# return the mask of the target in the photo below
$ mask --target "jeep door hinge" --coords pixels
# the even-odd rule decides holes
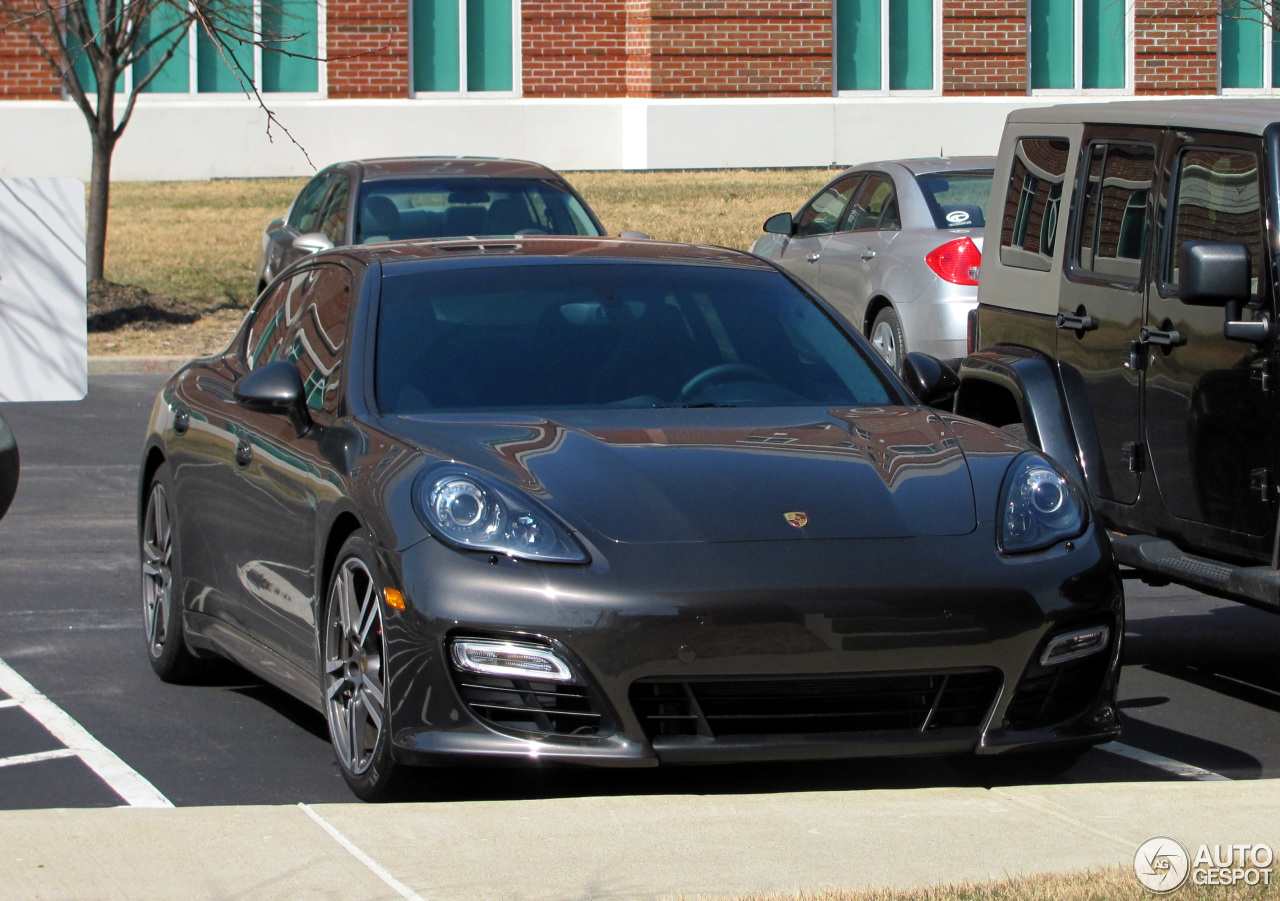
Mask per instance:
[[[1254,362],[1250,368],[1250,372],[1251,380],[1257,383],[1263,393],[1269,393],[1272,389],[1272,369],[1270,359],[1263,359]]]
[[[1251,470],[1250,487],[1250,491],[1258,497],[1261,502],[1268,503],[1270,499],[1270,495],[1269,474],[1267,469],[1263,468]]]
[[[1121,455],[1123,460],[1127,463],[1128,469],[1131,473],[1141,473],[1145,468],[1145,458],[1142,445],[1136,442],[1126,442],[1121,445]]]
[[[1147,345],[1139,340],[1133,340],[1129,342],[1127,359],[1124,366],[1131,371],[1136,372],[1141,372],[1145,370],[1147,357]]]

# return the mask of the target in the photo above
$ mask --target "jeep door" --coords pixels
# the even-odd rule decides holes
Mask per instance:
[[[1153,186],[1160,129],[1093,127],[1086,129],[1077,174],[1069,253],[1059,296],[1057,355],[1091,494],[1129,506],[1138,499],[1143,461],[1140,440],[1142,371],[1130,351],[1144,320],[1144,261],[1154,207]]]
[[[1263,235],[1266,228],[1265,190],[1275,191],[1262,175],[1263,146],[1260,137],[1181,131],[1171,133],[1162,166],[1170,181],[1167,208],[1159,212],[1163,235],[1158,271],[1148,280],[1146,325],[1140,337],[1145,368],[1145,434],[1153,474],[1167,512],[1182,522],[1176,526],[1193,547],[1237,558],[1270,561],[1272,550],[1269,534],[1275,519],[1270,465],[1276,401],[1267,387],[1269,358],[1273,348],[1223,338],[1224,309],[1183,304],[1178,297],[1178,247],[1192,239],[1246,244],[1251,256],[1253,293],[1244,317],[1276,314]]]

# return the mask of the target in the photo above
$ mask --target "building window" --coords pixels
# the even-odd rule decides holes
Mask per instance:
[[[319,20],[317,0],[259,0],[235,22],[234,13],[224,9],[225,29],[233,34],[237,26],[243,27],[246,39],[259,34],[265,50],[248,41],[238,41],[227,35],[222,49],[198,23],[189,24],[181,38],[177,52],[141,90],[142,94],[245,93],[255,88],[262,93],[290,93],[313,94],[320,91],[319,52]],[[117,91],[128,92],[159,65],[172,39],[164,38],[124,73],[117,85]],[[181,23],[181,17],[172,6],[158,3],[154,13],[143,24],[140,47]],[[80,53],[75,60],[74,68],[87,92],[96,91],[96,80],[87,57]],[[96,4],[88,3],[93,20]],[[271,52],[276,46],[285,53]]]
[[[517,91],[515,74],[518,70],[519,0],[412,0],[412,76],[414,93],[451,94],[464,95],[478,93],[514,95]]]
[[[1030,87],[1036,91],[1105,91],[1125,93],[1131,91],[1133,55],[1133,5],[1112,0],[1030,0],[1029,33]]]
[[[937,0],[835,0],[835,52],[836,86],[838,91],[936,91],[940,81],[939,67],[941,56],[938,45],[941,31],[941,8]]]
[[[1274,12],[1270,2],[1264,6],[1256,0],[1223,0],[1220,28],[1221,66],[1221,83],[1224,90],[1242,89],[1251,92],[1269,92],[1280,87],[1280,54],[1275,53],[1276,33],[1272,25]]]

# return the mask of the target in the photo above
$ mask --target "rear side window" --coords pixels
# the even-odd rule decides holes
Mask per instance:
[[[1021,138],[1016,145],[1001,223],[1000,262],[1007,266],[1045,271],[1050,269],[1056,243],[1062,194],[1068,163],[1070,144],[1066,138]]]
[[[970,172],[950,172],[921,174],[915,177],[935,224],[938,229],[979,228],[985,227],[985,216],[993,174],[990,170]]]
[[[1078,229],[1078,239],[1074,258],[1077,269],[1114,281],[1125,282],[1136,286],[1140,280],[1147,225],[1147,199],[1154,179],[1155,149],[1149,145],[1098,142],[1090,147],[1083,188],[1084,194]]]
[[[1252,294],[1257,295],[1261,262],[1264,257],[1262,242],[1263,228],[1257,157],[1251,152],[1234,149],[1190,148],[1179,156],[1172,216],[1172,237],[1165,269],[1167,284],[1175,288],[1178,283],[1178,248],[1186,241],[1220,241],[1246,244],[1251,254]]]

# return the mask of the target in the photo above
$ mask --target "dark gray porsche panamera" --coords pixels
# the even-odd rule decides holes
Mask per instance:
[[[922,406],[833,312],[770,263],[733,250],[605,239],[532,237],[493,243],[442,241],[346,248],[309,257],[274,280],[224,354],[190,363],[158,395],[145,447],[139,501],[143,599],[149,658],[162,679],[182,682],[209,655],[228,657],[325,713],[343,776],[362,799],[385,797],[403,765],[534,761],[611,766],[897,755],[1006,755],[1062,760],[1118,733],[1114,704],[1123,598],[1109,550],[1078,490],[1053,464],[1005,433]]]

